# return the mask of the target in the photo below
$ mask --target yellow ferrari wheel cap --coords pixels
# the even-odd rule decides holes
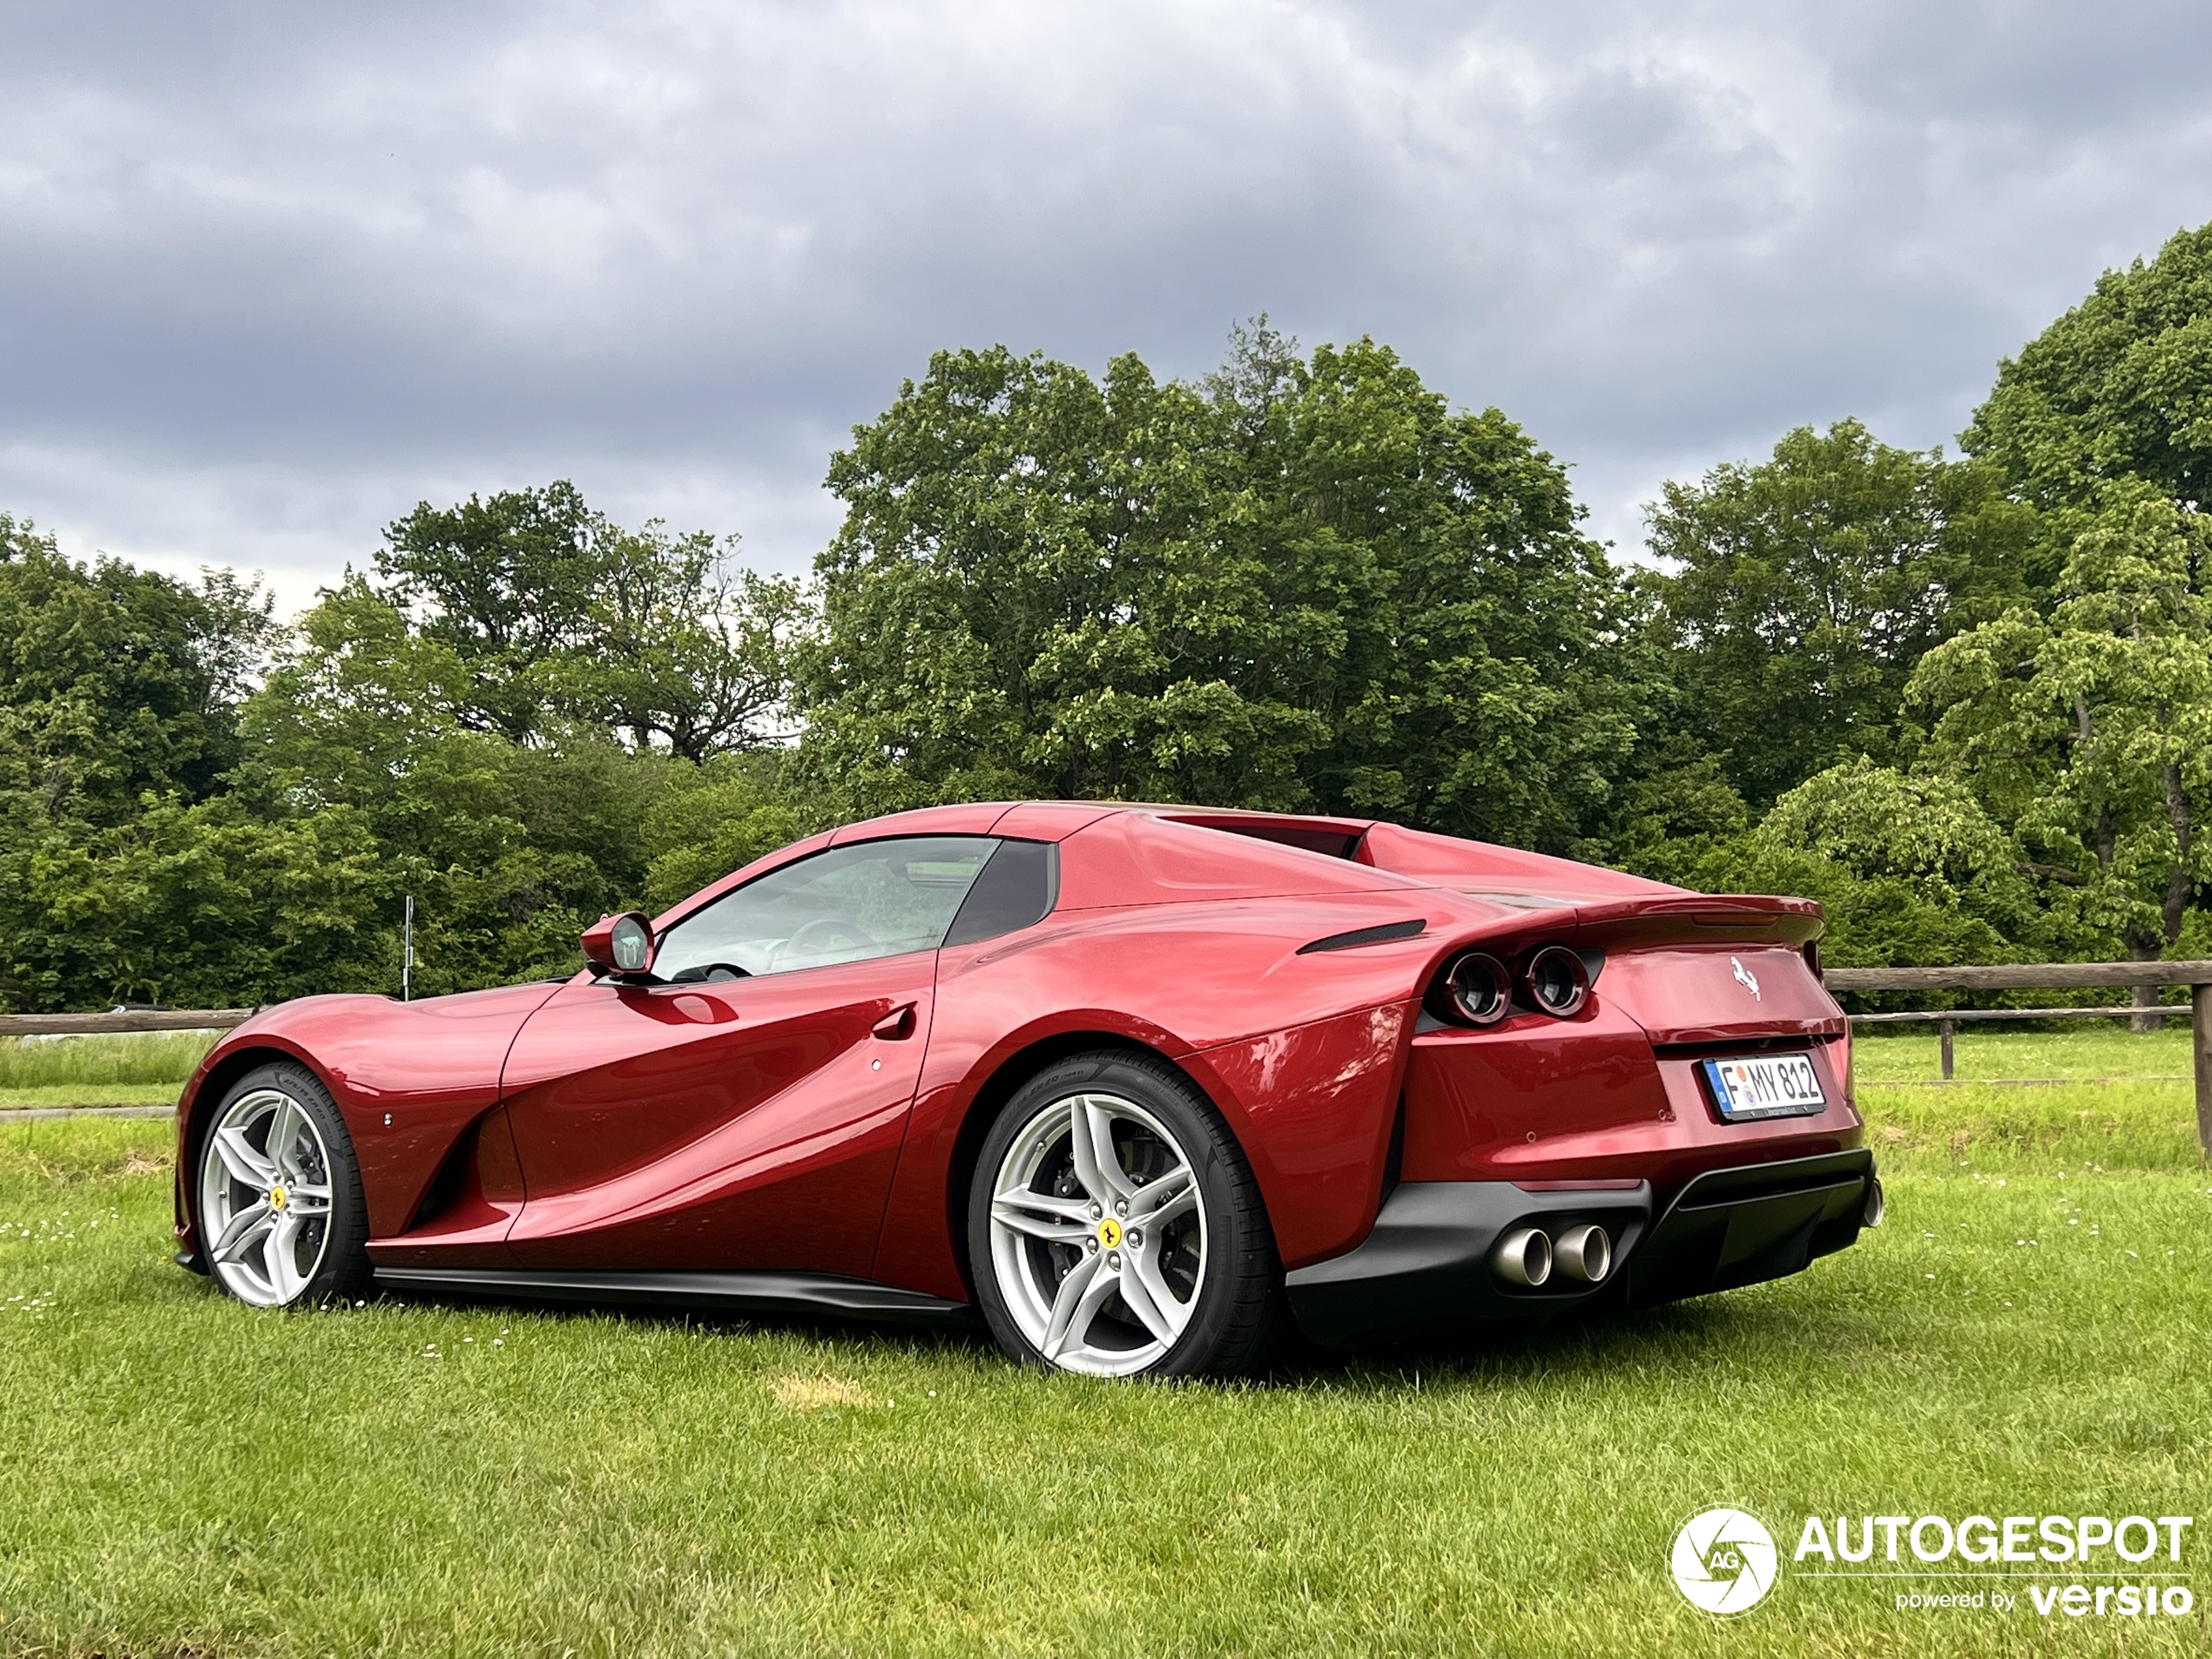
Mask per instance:
[[[1101,1220],[1097,1229],[1097,1236],[1102,1245],[1109,1250],[1116,1248],[1120,1245],[1123,1235],[1122,1225],[1116,1218],[1109,1216]]]

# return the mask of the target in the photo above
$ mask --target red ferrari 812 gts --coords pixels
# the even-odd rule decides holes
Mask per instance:
[[[1326,1343],[1413,1323],[1541,1319],[1594,1305],[1642,1305],[1793,1274],[1879,1220],[1882,1194],[1851,1097],[1848,1025],[1820,981],[1817,907],[1792,898],[1706,896],[1587,865],[1364,820],[1065,800],[936,807],[851,826],[782,848],[660,916],[606,918],[583,936],[588,968],[570,978],[406,1002],[366,995],[314,996],[263,1011],[215,1045],[185,1089],[179,1109],[178,1258],[246,1302],[274,1307],[393,1291],[985,1322],[1018,1359],[1089,1373],[1178,1375],[1249,1368],[1285,1317]]]

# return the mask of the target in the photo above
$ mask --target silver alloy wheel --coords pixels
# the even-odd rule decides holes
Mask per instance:
[[[1190,1159],[1159,1119],[1124,1096],[1086,1091],[1052,1101],[1029,1117],[1003,1157],[992,1188],[990,1243],[997,1285],[1014,1322],[1046,1362],[1065,1369],[1097,1375],[1128,1375],[1154,1365],[1172,1349],[1196,1311],[1206,1264],[1207,1217]]]
[[[243,1096],[228,1108],[211,1130],[202,1154],[199,1216],[201,1238],[209,1264],[226,1288],[247,1304],[280,1306],[294,1299],[314,1276],[327,1246],[332,1206],[331,1162],[322,1137],[310,1114],[287,1093],[266,1088]]]

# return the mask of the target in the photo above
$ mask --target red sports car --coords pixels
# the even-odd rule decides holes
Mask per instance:
[[[1882,1194],[1851,1097],[1848,1026],[1820,981],[1817,907],[1791,898],[1711,897],[1554,858],[1360,820],[1065,800],[939,807],[839,828],[768,855],[659,917],[606,918],[583,936],[589,968],[570,978],[403,1003],[370,995],[310,997],[263,1012],[216,1045],[185,1089],[179,1111],[179,1258],[246,1302],[277,1306],[394,1289],[910,1318],[981,1318],[1018,1359],[1096,1374],[1188,1374],[1250,1367],[1285,1313],[1324,1342],[1413,1322],[1539,1319],[1597,1303],[1644,1305],[1792,1274],[1879,1220]]]

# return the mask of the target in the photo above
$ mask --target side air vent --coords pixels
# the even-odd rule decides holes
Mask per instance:
[[[1419,936],[1426,928],[1426,919],[1412,919],[1328,935],[1299,947],[1296,954],[1303,954],[1349,949]]]

